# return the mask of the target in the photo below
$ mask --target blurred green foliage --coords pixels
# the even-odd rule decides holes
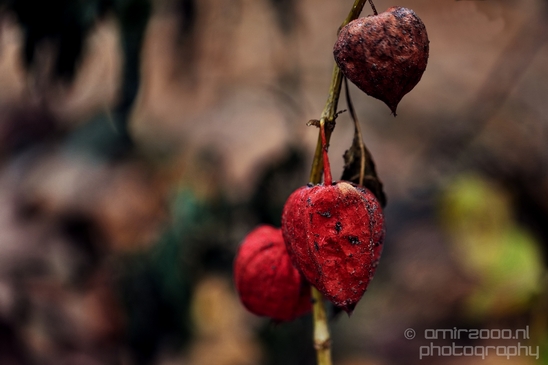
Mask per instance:
[[[525,310],[540,289],[543,267],[538,243],[530,233],[514,221],[509,200],[504,191],[478,176],[462,176],[452,182],[445,192],[442,199],[442,213],[443,223],[452,237],[457,260],[466,273],[476,281],[476,287],[466,302],[466,312],[475,317],[488,317],[492,315],[504,315]]]

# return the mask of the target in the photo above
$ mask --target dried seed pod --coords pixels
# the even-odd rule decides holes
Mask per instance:
[[[420,80],[426,68],[429,51],[429,42],[425,26],[419,17],[410,9],[399,7],[392,7],[380,14],[357,19],[343,27],[334,46],[334,57],[344,75],[359,88],[369,95],[385,102],[395,116],[397,107],[403,96],[413,89]]]
[[[267,316],[278,321],[290,321],[310,311],[311,307],[310,286],[293,265],[289,256],[280,229],[264,225],[256,228],[246,236],[239,249],[234,264],[234,276],[236,287],[242,302],[249,311],[260,316]]]
[[[384,238],[384,217],[380,204],[369,190],[344,181],[340,181],[332,185],[305,186],[298,189],[289,197],[284,207],[282,218],[282,232],[292,259],[307,280],[319,290],[327,299],[348,312],[352,311],[365,292],[375,272],[382,249]]]
[[[333,303],[350,313],[363,295],[374,274],[381,254],[385,231],[384,226],[384,217],[380,203],[369,190],[346,181],[341,181],[333,184],[327,149],[327,142],[324,122],[320,122],[320,132],[323,152],[324,184],[301,187],[291,194],[284,206],[282,217],[282,233],[291,258],[296,267],[302,272],[305,278]]]

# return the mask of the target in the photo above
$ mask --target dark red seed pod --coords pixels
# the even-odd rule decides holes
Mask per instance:
[[[369,95],[385,102],[395,116],[397,107],[403,96],[413,89],[420,80],[426,68],[429,52],[429,42],[425,26],[419,17],[410,9],[399,7],[392,7],[380,14],[356,19],[341,29],[333,50],[335,59],[343,74],[360,89]]]
[[[327,151],[327,141],[324,123],[320,122],[320,132],[323,151],[324,185],[301,187],[291,194],[285,204],[282,216],[282,232],[289,254],[295,265],[303,274],[305,278],[333,303],[350,313],[363,295],[375,272],[382,250],[385,232],[382,208],[375,196],[367,189],[345,181],[333,183]]]
[[[282,232],[292,259],[308,281],[313,285],[328,299],[336,305],[350,312],[362,297],[375,272],[382,249],[384,238],[384,217],[380,204],[370,191],[345,181],[341,181],[328,186],[321,185],[300,187],[288,199],[283,210],[282,221]]]
[[[234,276],[236,287],[243,305],[251,312],[260,316],[267,316],[278,321],[289,321],[309,312],[311,308],[310,286],[293,265],[290,258],[280,229],[264,225],[256,228],[246,236],[239,249],[234,264]]]

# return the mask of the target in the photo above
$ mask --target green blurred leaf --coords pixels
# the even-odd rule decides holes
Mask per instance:
[[[530,233],[516,224],[512,219],[511,205],[504,191],[477,176],[464,176],[454,181],[447,189],[442,199],[442,219],[447,231],[451,234],[457,261],[466,273],[477,282],[475,289],[467,299],[465,311],[474,316],[483,316],[491,314],[502,314],[525,309],[535,294],[539,292],[543,267],[538,243]]]

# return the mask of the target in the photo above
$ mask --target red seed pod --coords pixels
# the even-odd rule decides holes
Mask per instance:
[[[426,68],[429,51],[429,42],[425,26],[419,17],[410,9],[399,7],[392,7],[380,14],[356,19],[341,29],[333,50],[335,59],[344,75],[359,88],[369,95],[385,102],[395,116],[397,107],[403,96],[413,89],[420,80]]]
[[[350,313],[363,295],[375,272],[382,250],[385,232],[382,207],[372,192],[363,187],[344,181],[333,184],[327,150],[327,142],[324,123],[320,122],[320,131],[323,150],[324,184],[320,185],[301,187],[291,194],[284,207],[282,217],[282,232],[289,254],[295,265],[309,282],[314,286],[330,301]]]
[[[251,312],[260,316],[267,316],[278,321],[290,321],[310,311],[311,307],[310,285],[304,279],[297,269],[293,265],[289,256],[280,229],[264,225],[256,228],[246,236],[239,249],[234,264],[234,276],[236,287],[243,305]]]
[[[282,218],[282,232],[293,262],[301,271],[306,279],[322,293],[328,300],[350,313],[364,293],[375,272],[382,249],[384,238],[384,217],[380,204],[369,190],[344,181],[327,186],[321,185],[301,187],[289,197],[284,207]]]

